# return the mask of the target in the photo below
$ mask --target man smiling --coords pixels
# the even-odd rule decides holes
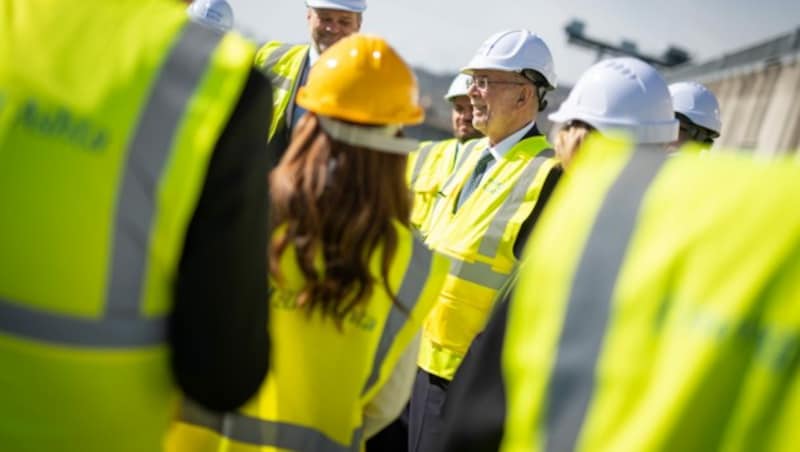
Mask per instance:
[[[495,34],[483,43],[463,72],[471,76],[467,92],[473,109],[472,125],[486,137],[479,140],[465,160],[440,190],[440,197],[433,209],[432,220],[425,242],[429,247],[450,257],[452,264],[437,304],[429,315],[424,328],[418,363],[419,369],[410,405],[409,438],[411,451],[435,451],[441,426],[441,413],[448,385],[476,334],[481,331],[490,312],[497,292],[509,279],[528,234],[560,174],[551,146],[536,126],[537,115],[545,106],[544,94],[556,86],[551,52],[539,37],[526,30],[510,30]]]

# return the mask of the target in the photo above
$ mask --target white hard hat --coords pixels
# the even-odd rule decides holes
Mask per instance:
[[[624,57],[605,60],[595,64],[582,75],[558,110],[548,116],[551,121],[563,123],[573,120],[580,120],[603,132],[618,130],[629,133],[640,143],[669,143],[677,139],[679,124],[672,109],[672,101],[665,81],[653,67],[635,58]]]
[[[669,89],[672,99],[674,111],[687,117],[695,124],[719,134],[721,130],[721,124],[719,104],[714,94],[704,86],[696,82],[680,82],[669,85]]]
[[[366,0],[306,0],[306,7],[325,9],[331,9],[362,13],[366,8]]]
[[[471,78],[468,74],[459,73],[453,80],[444,98],[445,100],[450,101],[455,97],[464,96],[468,96],[469,84],[471,82]]]
[[[550,50],[541,38],[527,30],[519,29],[500,32],[495,34],[483,42],[467,66],[462,69],[463,73],[471,74],[473,70],[486,69],[491,69],[522,73],[528,77],[524,71],[531,70],[538,72],[545,80],[551,89],[556,87],[556,78],[553,60]]]
[[[192,21],[211,27],[222,32],[226,32],[232,29],[234,21],[233,11],[230,5],[224,0],[196,0],[190,4],[187,10],[189,16]]]

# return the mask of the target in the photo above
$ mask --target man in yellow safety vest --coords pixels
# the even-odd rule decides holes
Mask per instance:
[[[296,96],[299,87],[305,85],[310,67],[319,59],[321,53],[343,38],[359,31],[362,23],[362,15],[366,8],[366,0],[306,0],[307,20],[311,39],[309,44],[290,44],[279,41],[269,41],[258,50],[255,60],[255,65],[268,76],[273,86],[273,113],[268,136],[270,154],[278,159],[282,156],[290,141],[293,128],[305,112],[304,108],[296,103]]]
[[[468,92],[473,110],[474,127],[486,135],[466,157],[465,161],[442,188],[433,210],[426,245],[451,258],[451,266],[440,297],[425,324],[418,363],[420,367],[410,405],[409,428],[410,451],[434,450],[447,387],[475,335],[482,329],[492,307],[496,293],[506,282],[513,270],[533,218],[537,217],[561,172],[549,143],[536,126],[537,116],[546,103],[544,96],[556,83],[552,57],[547,46],[539,37],[527,30],[509,30],[495,34],[485,41],[463,71],[472,77]]]
[[[473,140],[482,136],[481,132],[477,131],[472,124],[472,107],[468,94],[468,90],[471,83],[471,76],[459,73],[452,82],[444,98],[451,104],[451,121],[454,138],[441,141],[431,141],[422,143],[419,149],[409,156],[408,173],[409,184],[414,195],[414,201],[411,219],[411,224],[426,237],[432,218],[432,210],[439,196],[439,191],[452,173],[456,171],[459,162],[463,163],[470,147],[474,147],[478,142]]]

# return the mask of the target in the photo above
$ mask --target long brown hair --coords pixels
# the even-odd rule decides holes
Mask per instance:
[[[307,283],[298,298],[298,304],[312,312],[316,307],[326,316],[332,317],[339,326],[348,313],[366,300],[373,290],[374,282],[369,270],[369,259],[376,247],[383,245],[381,272],[383,287],[396,305],[398,301],[388,285],[388,275],[398,240],[393,220],[408,226],[412,198],[405,182],[406,156],[363,149],[332,140],[323,132],[315,115],[310,113],[304,116],[295,129],[292,141],[281,161],[270,175],[272,227],[285,227],[285,232],[276,237],[270,251],[270,272],[280,280],[280,257],[289,245],[295,247],[298,265]],[[316,268],[315,260],[324,257],[324,274]]]

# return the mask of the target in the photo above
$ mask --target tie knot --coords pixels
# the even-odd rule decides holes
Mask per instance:
[[[491,162],[495,159],[487,147],[482,154],[469,178],[459,194],[457,200],[455,208],[456,209],[461,206],[468,197],[476,188],[479,184],[490,162]]]

